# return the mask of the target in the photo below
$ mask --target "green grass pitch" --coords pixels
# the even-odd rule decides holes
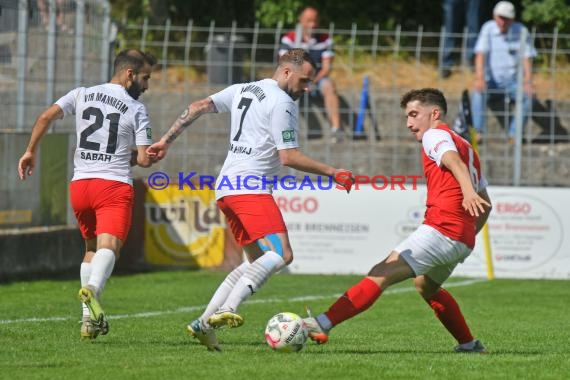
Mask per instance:
[[[288,311],[304,315],[304,307],[309,304],[315,313],[322,311],[348,287],[359,280],[360,276],[293,275],[275,275],[262,290],[240,308],[246,324],[238,329],[220,331],[218,336],[224,350],[220,353],[208,351],[185,333],[185,325],[199,314],[225,273],[178,271],[112,277],[101,300],[110,320],[110,333],[91,342],[79,341],[80,304],[76,299],[78,280],[16,282],[0,285],[0,379],[11,379],[354,379],[570,379],[570,285],[569,281],[451,279],[447,285],[458,301],[475,336],[483,341],[490,352],[487,356],[452,353],[455,342],[412,288],[410,281],[389,289],[368,311],[340,325],[333,330],[328,344],[319,347],[311,342],[299,353],[285,354],[272,351],[265,342],[263,333],[266,321],[277,312]]]

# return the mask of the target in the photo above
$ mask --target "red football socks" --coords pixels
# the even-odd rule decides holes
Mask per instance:
[[[370,307],[382,293],[381,289],[375,282],[368,278],[365,278],[357,284],[353,286],[331,306],[325,314],[334,326],[364,311]]]
[[[472,341],[473,337],[460,310],[459,306],[451,294],[442,288],[428,301],[428,303],[434,311],[437,317],[445,327],[453,336],[457,340],[459,344],[467,343]]]

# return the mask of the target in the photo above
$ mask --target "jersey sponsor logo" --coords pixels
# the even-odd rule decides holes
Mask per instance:
[[[112,156],[108,154],[85,152],[81,151],[80,154],[81,159],[95,161],[107,162],[111,162]]]
[[[433,150],[437,153],[438,151],[440,146],[445,143],[449,141],[446,140],[441,140],[443,141],[439,141],[435,146]]]
[[[295,131],[293,130],[284,130],[286,131],[282,131],[282,136],[284,144],[285,143],[291,142],[295,142]]]
[[[152,139],[152,129],[150,128],[146,128],[146,135],[147,139]]]

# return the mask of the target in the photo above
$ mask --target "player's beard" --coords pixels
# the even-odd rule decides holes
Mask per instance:
[[[297,92],[289,91],[288,94],[295,102],[297,100],[303,95],[304,91],[300,92]]]
[[[142,92],[141,87],[136,81],[134,81],[130,84],[132,85],[127,89],[127,92],[133,99],[138,100],[138,99]]]

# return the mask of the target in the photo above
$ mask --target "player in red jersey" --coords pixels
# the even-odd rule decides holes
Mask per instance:
[[[29,144],[18,165],[19,177],[23,180],[32,174],[40,141],[55,120],[74,114],[77,140],[74,157],[74,172],[70,187],[70,200],[82,235],[85,241],[85,254],[80,269],[81,288],[79,292],[83,313],[80,335],[82,339],[92,339],[108,333],[109,327],[106,316],[98,300],[109,277],[130,228],[134,195],[131,166],[149,167],[155,160],[146,155],[146,150],[152,143],[152,129],[146,107],[136,99],[148,89],[152,70],[157,61],[153,56],[137,50],[124,50],[117,55],[114,62],[114,73],[110,82],[90,87],[79,87],[70,91],[42,112],[33,127]]]
[[[476,234],[486,222],[491,209],[491,202],[486,191],[486,181],[481,172],[478,156],[469,143],[451,130],[443,120],[447,111],[446,99],[439,90],[426,88],[408,92],[401,98],[401,106],[405,111],[407,126],[418,142],[422,143],[422,158],[427,187],[427,207],[423,224],[389,254],[387,258],[373,267],[365,278],[352,287],[323,313],[314,318],[310,315],[305,320],[309,329],[309,336],[318,343],[326,343],[331,328],[369,308],[388,287],[412,277],[415,288],[434,311],[439,320],[458,342],[455,352],[487,352],[482,343],[473,337],[456,301],[441,285],[449,277],[456,265],[468,257],[474,246]]]

